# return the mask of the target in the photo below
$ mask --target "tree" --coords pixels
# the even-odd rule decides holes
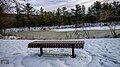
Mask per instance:
[[[61,24],[61,10],[62,9],[58,8],[56,14],[56,21],[58,26],[62,25]]]
[[[44,10],[41,6],[40,11],[40,15],[39,22],[40,20],[39,25],[39,26],[43,26],[45,21],[44,20]]]
[[[108,3],[103,3],[102,5],[101,12],[99,20],[105,20],[107,18],[111,15],[112,15],[112,5]]]
[[[56,24],[56,18],[54,10],[52,13],[52,26],[55,26]]]
[[[22,17],[21,8],[20,10],[21,6],[20,8],[21,5],[17,3],[16,2],[16,7],[15,5],[16,11],[16,20],[15,27],[24,27],[24,24],[22,24],[23,21],[22,20],[23,18]]]
[[[4,30],[4,32],[6,28],[10,26],[8,25],[12,25],[13,24],[9,24],[7,20],[6,22],[6,17],[5,19],[6,14],[12,12],[12,10],[11,6],[12,8],[11,4],[17,2],[14,0],[0,0],[0,31],[1,35],[3,33],[2,30],[3,28]],[[5,32],[4,33],[5,35]]]
[[[65,23],[63,24],[70,25],[73,23],[72,21],[73,17],[72,19],[72,14],[70,12],[66,11],[65,12]]]
[[[67,8],[66,7],[62,7],[62,24],[66,24],[66,18],[67,20],[66,15],[66,10]]]
[[[120,14],[119,16],[120,8],[120,3],[118,2],[113,1],[115,2],[111,3],[103,3],[102,6],[102,12],[100,20],[102,20],[102,21],[107,23],[107,27],[108,26],[113,37],[117,35],[116,30],[116,26],[117,24],[120,20]]]
[[[32,20],[30,19],[32,19],[34,14],[32,13],[35,12],[34,8],[29,4],[31,3],[27,3],[24,7],[23,13],[24,11],[26,15],[25,20],[25,26],[29,28],[30,30],[30,27],[34,25],[34,21],[33,23]]]
[[[81,10],[83,12],[81,12],[84,16],[85,14],[85,6],[83,4]]]
[[[81,10],[82,10],[81,14],[82,13],[81,23],[82,21],[82,28],[81,26],[82,30],[81,35],[85,37],[86,38],[90,38],[89,32],[85,26],[85,23],[87,23],[91,20],[87,21],[88,17],[85,12],[85,6],[83,4]],[[83,33],[83,34],[82,35],[82,33]]]
[[[53,16],[52,18],[52,12],[46,12],[45,10],[45,17],[44,15],[45,21],[46,26],[51,26],[52,24],[52,20]]]
[[[75,7],[75,9],[71,9],[71,11],[73,15],[75,17],[76,23],[75,21],[75,26],[77,29],[78,25],[79,20],[80,22],[81,14],[81,7],[78,3]]]
[[[102,8],[101,2],[97,1],[95,2],[94,3],[91,7],[91,9],[89,9],[92,13],[92,15],[96,16],[98,21],[99,17],[100,19],[101,10],[101,6]]]
[[[85,9],[84,5],[82,5],[82,9],[80,5],[76,5],[76,9],[72,9],[72,12],[76,19],[76,24],[75,22],[76,26],[75,24],[76,30],[74,35],[76,35],[78,39],[80,36],[84,36],[84,38],[86,34],[87,38],[89,38],[89,32],[87,31],[85,26],[84,25],[86,15],[85,14]],[[82,24],[83,27],[81,27],[83,31],[79,33],[78,33],[77,29],[78,25],[78,22],[82,22],[81,24]],[[82,33],[83,33],[83,34],[82,35]],[[80,24],[80,23],[79,23],[79,24]]]
[[[117,16],[111,16],[113,17],[109,17],[104,21],[107,22],[107,26],[108,26],[112,35],[112,37],[115,37],[117,35],[116,28],[116,27],[118,23],[116,23],[120,21],[120,15],[119,17]]]

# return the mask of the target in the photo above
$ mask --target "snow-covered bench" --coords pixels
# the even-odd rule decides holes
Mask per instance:
[[[72,48],[72,53],[71,57],[74,58],[77,56],[74,54],[74,48],[84,48],[84,41],[65,41],[61,40],[57,41],[50,41],[52,40],[48,41],[49,40],[45,41],[35,41],[28,44],[28,48],[40,48],[40,56],[42,56],[43,52],[42,48]]]

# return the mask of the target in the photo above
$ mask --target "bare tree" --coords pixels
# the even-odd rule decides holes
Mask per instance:
[[[81,29],[82,27],[82,30],[84,37],[89,39],[90,37],[89,32],[85,26],[85,24],[83,22]]]
[[[2,30],[4,30],[4,34],[5,34],[5,30],[7,26],[8,22],[6,20],[6,16],[5,18],[6,14],[10,13],[8,14],[10,14],[14,12],[14,9],[12,8],[16,7],[13,5],[18,2],[15,0],[0,0],[0,22],[1,20],[0,25],[0,33],[2,34],[3,33]]]
[[[117,33],[116,32],[116,27],[118,23],[120,20],[119,21],[120,17],[118,16],[116,17],[114,16],[110,17],[109,17],[105,20],[107,20],[107,25],[109,28],[112,35],[112,37],[116,37]]]

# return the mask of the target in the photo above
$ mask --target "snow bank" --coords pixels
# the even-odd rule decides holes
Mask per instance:
[[[50,31],[61,32],[71,31],[80,30],[107,30],[111,29],[107,26],[101,26],[99,27],[92,27],[80,28],[72,28],[60,29],[53,29]],[[116,26],[116,29],[120,29],[120,26]]]
[[[71,53],[71,49],[55,48],[50,48],[44,49],[44,53],[43,56],[40,57],[37,55],[39,51],[39,49],[35,48],[27,48],[27,44],[33,41],[34,40],[0,40],[0,67],[120,67],[120,38],[115,38],[117,39],[112,38],[110,39],[80,39],[85,41],[85,48],[83,49],[75,49],[75,52],[77,56],[76,58],[70,58]],[[10,63],[5,63],[8,62]],[[77,38],[76,40],[78,40]],[[2,60],[2,64],[1,62]]]

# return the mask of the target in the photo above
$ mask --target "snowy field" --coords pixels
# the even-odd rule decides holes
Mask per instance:
[[[99,26],[97,27],[92,27],[80,28],[72,28],[60,29],[53,29],[50,31],[61,32],[71,31],[80,30],[109,30],[111,29],[107,26]],[[120,26],[116,26],[115,29],[120,29]],[[113,27],[113,29],[114,29],[114,28]]]
[[[30,27],[30,29],[29,28],[9,28],[5,30],[6,33],[11,33],[11,32],[29,32],[29,31],[40,31],[43,30],[42,27]],[[76,30],[75,28],[67,28],[67,26],[61,26],[61,28],[60,29],[56,29],[58,26],[44,27],[47,30],[55,31],[55,32],[74,31]],[[110,28],[108,26],[95,26],[95,27],[85,27],[85,30],[109,30]],[[115,26],[112,26],[112,27],[115,27],[115,29],[120,29],[120,26],[118,25],[118,26],[116,26],[116,27]],[[83,28],[77,28],[77,30],[83,30]],[[65,29],[64,27],[66,27]],[[63,28],[62,30],[61,28]],[[69,26],[68,26],[69,27]]]
[[[75,49],[75,52],[77,56],[76,58],[72,58],[70,57],[71,53],[71,49],[62,48],[56,49],[58,48],[52,48],[44,49],[44,55],[40,57],[37,55],[39,51],[39,49],[35,48],[36,49],[31,48],[27,48],[27,44],[33,41],[34,40],[0,40],[0,67],[120,67],[120,38],[115,38],[117,39],[112,38],[110,39],[80,39],[85,41],[85,48],[83,49]]]

